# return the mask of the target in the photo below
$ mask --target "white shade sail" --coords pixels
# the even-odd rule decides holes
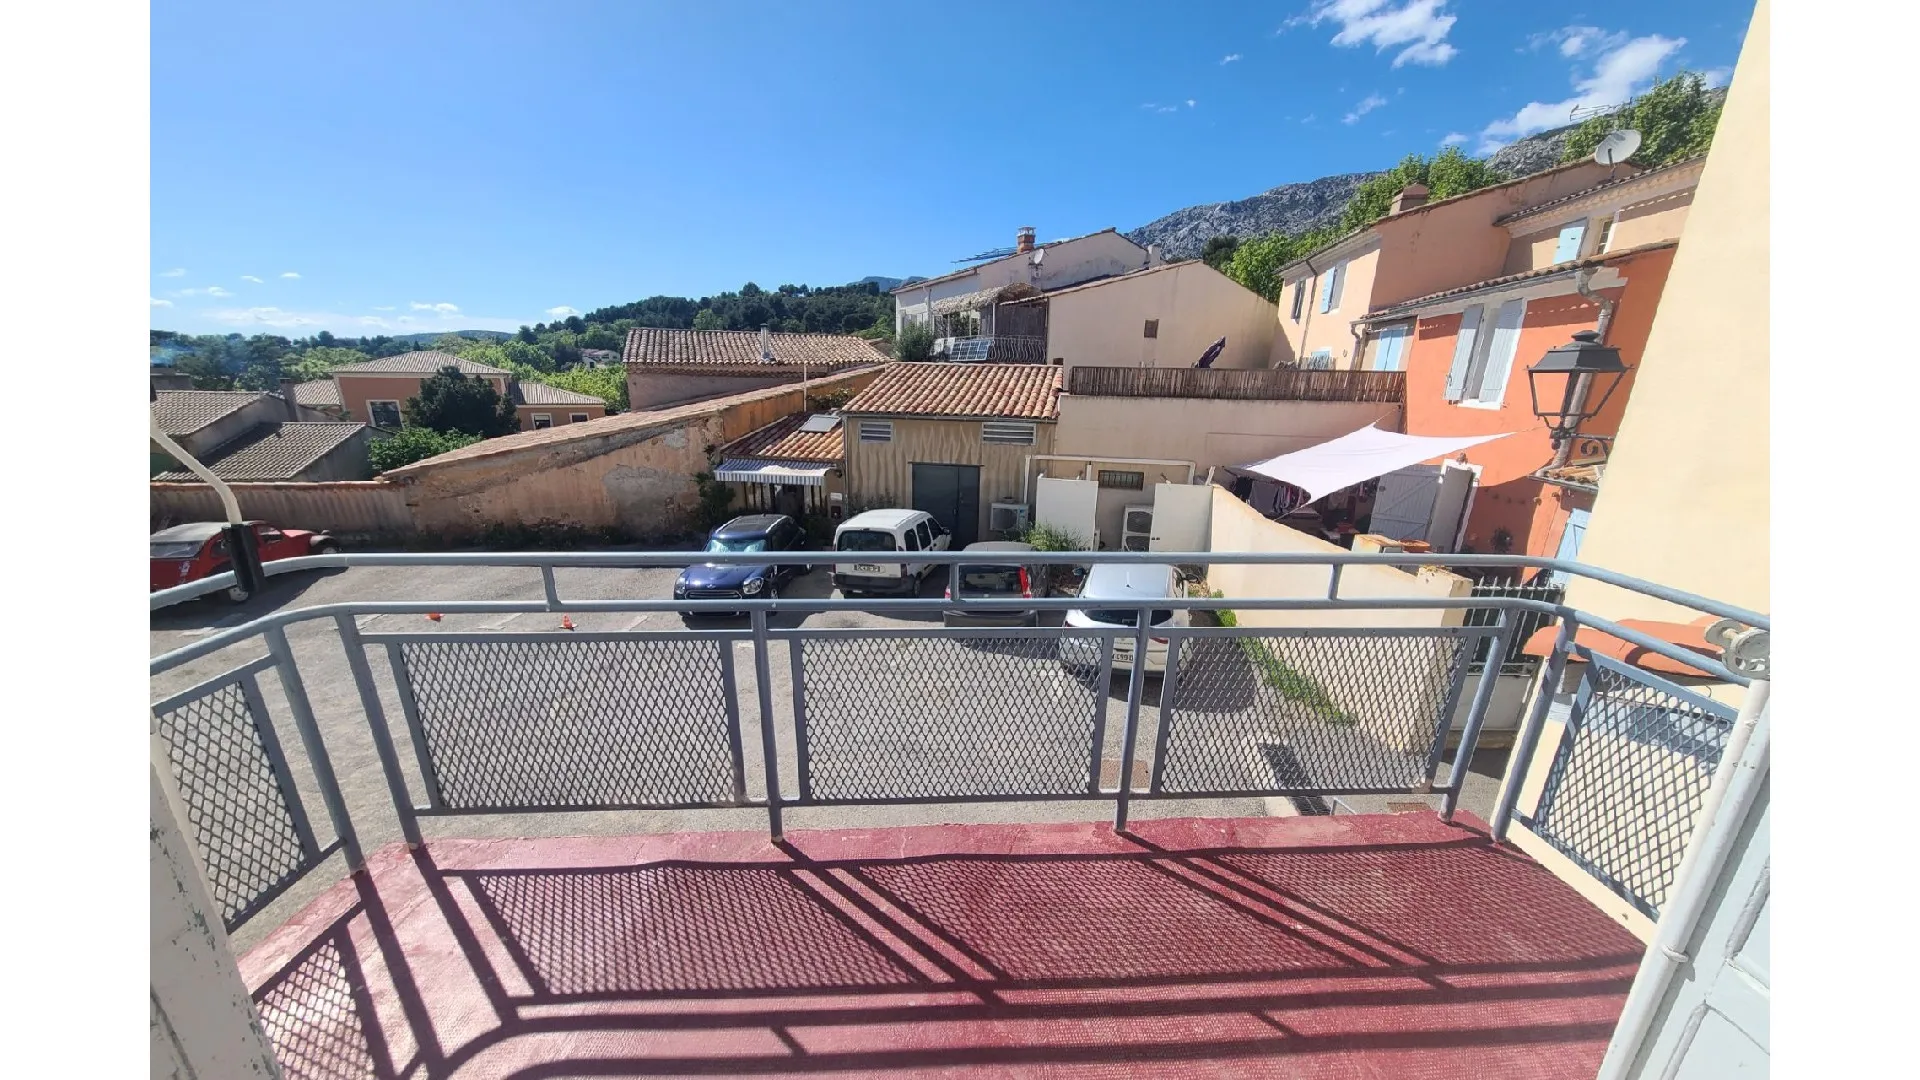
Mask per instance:
[[[829,465],[810,465],[753,459],[728,459],[723,461],[714,474],[719,481],[802,486],[824,486],[824,479],[833,467]]]
[[[1382,431],[1370,424],[1365,428],[1312,447],[1253,463],[1236,466],[1236,470],[1288,484],[1304,492],[1306,503],[1388,473],[1515,433],[1469,436],[1418,436]]]

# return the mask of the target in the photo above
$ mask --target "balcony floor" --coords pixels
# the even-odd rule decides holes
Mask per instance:
[[[337,884],[241,961],[289,1077],[583,1077],[721,1074],[1394,1077],[1592,1077],[1642,953],[1639,942],[1526,857],[1491,845],[1477,821],[1451,826],[1425,814],[1139,822],[1132,837],[1095,824],[941,826],[795,833],[777,847],[762,833],[433,842],[416,854],[394,844],[372,857],[368,874]]]

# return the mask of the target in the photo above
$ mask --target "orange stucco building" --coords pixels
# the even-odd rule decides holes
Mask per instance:
[[[486,383],[514,404],[521,431],[548,428],[607,416],[606,403],[600,398],[534,382],[519,380],[509,371],[436,351],[422,351],[369,360],[335,369],[327,380],[299,385],[294,398],[303,406],[322,410],[340,417],[395,431],[404,424],[404,402],[419,393],[421,382],[449,365]]]

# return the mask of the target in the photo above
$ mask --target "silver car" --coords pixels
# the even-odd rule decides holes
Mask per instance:
[[[1096,628],[1135,627],[1140,607],[1151,608],[1150,627],[1183,627],[1189,624],[1187,612],[1152,606],[1175,598],[1179,575],[1173,566],[1164,564],[1097,564],[1090,569],[1080,595],[1089,607],[1068,611],[1064,622],[1067,627]],[[1099,664],[1100,638],[1065,638],[1061,640],[1060,652],[1062,663],[1072,667],[1087,667]],[[1167,638],[1150,634],[1143,668],[1150,673],[1165,673],[1169,644]],[[1111,667],[1125,670],[1133,664],[1133,637],[1130,633],[1113,639]]]
[[[1022,561],[1021,554],[1035,551],[1031,544],[1011,541],[984,541],[967,545],[963,553],[978,553],[992,560],[960,565],[958,572],[960,593],[956,598],[950,586],[945,599],[962,601],[988,599],[1032,598],[1035,573]],[[964,605],[943,612],[943,624],[948,627],[1037,627],[1039,620],[1037,610],[991,610],[971,609]]]

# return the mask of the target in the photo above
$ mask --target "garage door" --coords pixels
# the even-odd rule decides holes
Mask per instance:
[[[957,550],[979,539],[979,466],[915,463],[912,467],[912,507],[930,514],[953,533],[952,548]]]

